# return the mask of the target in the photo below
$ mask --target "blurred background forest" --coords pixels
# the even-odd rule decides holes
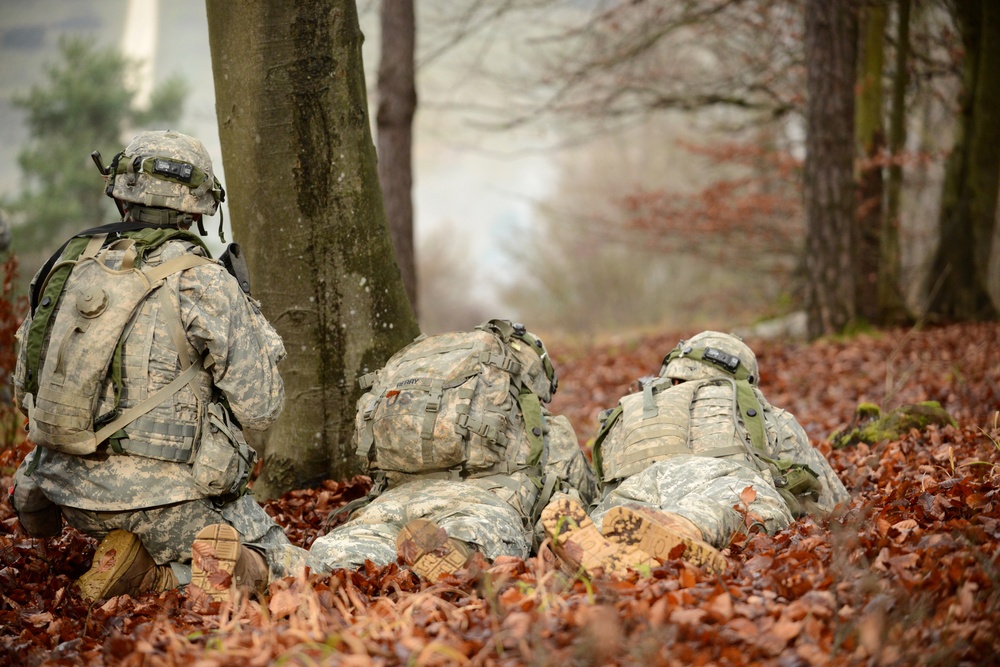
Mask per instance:
[[[526,0],[416,0],[417,109],[414,128],[414,227],[421,327],[428,332],[469,327],[493,315],[523,320],[538,330],[585,334],[651,328],[737,327],[802,311],[806,220],[801,183],[806,139],[806,46],[803,2],[792,0],[685,0],[650,2]],[[69,232],[115,219],[88,153],[97,148],[109,159],[140,127],[169,126],[204,139],[224,183],[240,174],[226,174],[219,147],[205,7],[201,0],[6,0],[0,7],[0,193],[22,272],[20,285]],[[970,39],[961,29],[962,13],[948,0],[858,2],[855,168],[858,218],[874,233],[885,224],[898,231],[900,294],[910,321],[922,315],[932,286],[948,155],[966,131],[960,124]],[[372,122],[377,108],[381,1],[358,0]],[[994,303],[1000,296],[1000,265],[993,251],[988,282]]]

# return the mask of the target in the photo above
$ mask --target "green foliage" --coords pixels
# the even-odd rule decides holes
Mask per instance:
[[[102,49],[80,39],[62,39],[59,46],[60,61],[49,67],[45,84],[32,87],[28,93],[14,98],[13,103],[27,112],[30,138],[18,157],[24,183],[18,196],[5,204],[14,215],[16,226],[14,237],[14,250],[35,249],[62,239],[68,230],[105,223],[114,210],[105,193],[89,153],[99,149],[107,161],[122,148],[123,137],[134,130],[155,123],[175,123],[179,118],[187,91],[187,84],[176,76],[158,87],[151,96],[149,108],[134,109],[136,89],[127,82],[127,72],[138,64],[121,55],[115,48]]]

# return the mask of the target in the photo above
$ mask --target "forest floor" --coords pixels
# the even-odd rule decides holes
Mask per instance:
[[[21,665],[464,665],[995,665],[1000,655],[1000,323],[880,331],[812,344],[746,340],[759,354],[762,390],[771,403],[794,413],[852,493],[851,503],[829,519],[803,519],[773,536],[736,537],[727,550],[731,569],[714,576],[677,560],[623,581],[563,575],[545,544],[537,557],[483,562],[431,586],[397,564],[273,582],[264,603],[210,604],[197,589],[115,598],[90,605],[82,601],[72,581],[89,567],[96,543],[69,528],[51,541],[25,538],[5,497],[0,506],[0,664]],[[552,410],[569,416],[583,442],[594,435],[597,412],[616,403],[638,377],[654,374],[678,336],[666,333],[589,345],[549,343],[561,382]],[[907,431],[897,439],[830,450],[829,435],[850,423],[859,402],[873,402],[884,407],[938,400],[958,425]],[[297,545],[309,547],[330,511],[367,491],[367,479],[360,478],[289,493],[264,505]],[[21,443],[0,453],[0,478],[4,491],[27,447]]]

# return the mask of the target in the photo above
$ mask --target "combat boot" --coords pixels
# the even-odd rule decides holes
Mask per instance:
[[[137,536],[133,533],[120,529],[109,532],[99,543],[90,569],[77,580],[82,598],[90,602],[125,594],[133,596],[148,592],[160,592],[177,587],[178,581],[169,565],[157,565]]]
[[[398,554],[414,572],[431,582],[436,582],[441,576],[455,572],[465,566],[468,561],[472,551],[470,547],[460,540],[448,536],[446,531],[430,520],[424,519],[414,519],[406,524],[401,530],[396,541]]]
[[[574,572],[582,569],[592,575],[601,570],[606,574],[620,577],[628,575],[628,569],[636,569],[654,567],[659,565],[652,557],[634,546],[610,541],[601,533],[577,501],[567,498],[560,498],[548,504],[541,514],[542,523],[547,535],[551,538],[553,551],[568,568]]]
[[[695,565],[704,567],[711,572],[720,573],[728,569],[727,559],[715,548],[704,540],[700,529],[692,522],[683,516],[644,506],[630,504],[612,508],[605,514],[602,526],[604,534],[608,539],[620,544],[633,545],[659,560],[669,560],[671,552],[679,545],[684,545],[685,549],[679,557]]]
[[[269,577],[269,569],[263,555],[241,543],[239,532],[229,524],[212,524],[199,531],[192,545],[191,584],[199,587],[215,600],[220,602],[229,598],[231,592],[241,595],[262,595],[266,590]]]

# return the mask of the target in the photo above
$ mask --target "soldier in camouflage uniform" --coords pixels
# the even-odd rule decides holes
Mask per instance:
[[[812,447],[805,432],[792,415],[769,404],[757,386],[759,376],[753,351],[734,335],[705,331],[680,344],[665,359],[659,378],[646,383],[642,392],[624,397],[609,415],[595,442],[594,461],[603,486],[603,498],[588,515],[579,505],[563,500],[551,503],[541,515],[556,551],[570,566],[622,575],[631,567],[653,566],[683,543],[685,559],[717,572],[728,566],[720,551],[737,531],[766,531],[770,535],[788,526],[794,518],[806,514],[825,515],[850,496],[822,454]],[[742,495],[749,486],[754,493]]]
[[[120,378],[103,377],[94,415],[146,412],[117,426],[121,429],[101,441],[92,431],[93,452],[72,454],[44,425],[65,418],[40,412],[45,392],[66,404],[77,399],[50,392],[41,380],[60,342],[32,325],[58,307],[64,294],[54,287],[60,266],[72,266],[65,280],[66,302],[73,296],[73,279],[82,262],[45,265],[31,283],[31,312],[18,331],[18,358],[14,381],[15,399],[29,419],[29,439],[39,444],[16,471],[12,503],[26,532],[36,537],[55,536],[63,521],[100,541],[91,570],[78,579],[83,597],[91,599],[164,590],[193,581],[218,600],[233,590],[260,591],[271,577],[298,573],[309,553],[290,544],[284,533],[245,490],[255,456],[242,437],[241,428],[264,430],[276,419],[284,403],[284,387],[276,366],[285,355],[282,341],[232,275],[211,257],[200,238],[187,230],[195,223],[203,235],[202,214],[214,215],[224,195],[204,146],[197,139],[172,131],[142,131],[107,169],[107,192],[124,216],[122,222],[87,231],[66,243],[53,259],[74,260],[73,252],[102,259],[111,271],[133,265],[152,272],[172,261],[188,267],[171,274],[139,304],[130,328],[122,333]],[[192,378],[173,392],[161,391],[184,372]],[[159,404],[137,408],[146,398],[168,394]]]
[[[537,513],[549,495],[588,504],[596,497],[596,478],[577,441],[573,428],[565,416],[555,416],[542,406],[539,433],[543,438],[544,450],[540,471],[527,467],[500,474],[481,475],[465,470],[464,479],[447,471],[430,471],[423,473],[375,472],[376,484],[384,484],[388,490],[373,494],[374,500],[353,513],[347,522],[315,541],[309,550],[319,569],[354,568],[369,560],[381,567],[400,558],[415,571],[431,581],[463,567],[475,550],[491,561],[503,555],[526,558],[544,535]],[[441,408],[434,437],[440,440],[427,443],[432,450],[451,435],[455,425],[442,416],[447,409]],[[359,426],[355,440],[362,439],[366,399],[359,401]],[[396,422],[392,428],[420,430],[420,423]],[[525,367],[538,357],[533,351],[521,358]],[[510,442],[525,443],[512,435],[526,426],[514,426]],[[528,338],[541,349],[541,359],[548,358],[539,340]],[[444,334],[457,337],[461,349],[462,334]],[[508,443],[508,453],[519,445]],[[516,410],[515,423],[523,419]],[[405,378],[400,385],[413,386]]]

